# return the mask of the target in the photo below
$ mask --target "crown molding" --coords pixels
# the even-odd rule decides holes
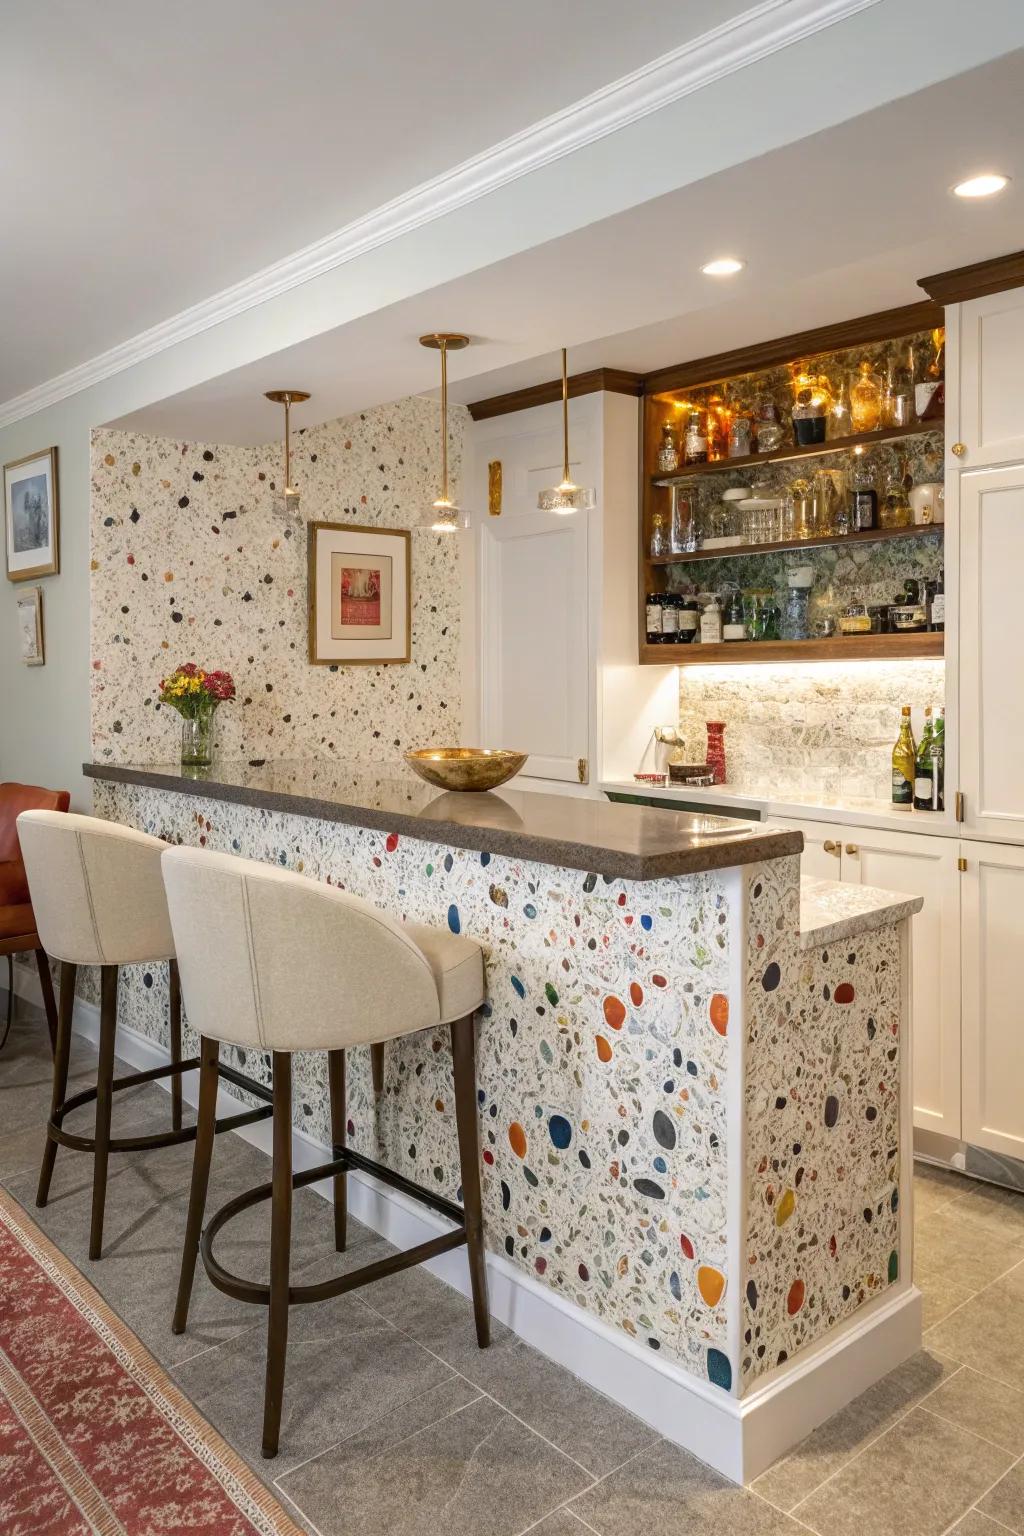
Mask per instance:
[[[561,378],[503,394],[471,402],[468,407],[472,420],[479,421],[562,400],[562,385]],[[568,397],[574,398],[591,393],[604,391],[638,397],[643,394],[643,379],[640,375],[623,370],[602,367],[568,377]]]
[[[933,300],[945,305],[993,294],[1024,285],[1024,250],[1007,254],[919,279],[918,284]]]
[[[433,179],[423,183],[324,238],[82,364],[0,405],[0,429],[80,392],[202,332],[443,217],[779,51],[875,5],[881,0],[763,0],[746,12],[611,83]]]

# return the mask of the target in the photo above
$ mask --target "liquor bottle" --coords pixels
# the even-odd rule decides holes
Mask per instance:
[[[941,811],[945,810],[944,792],[945,711],[942,706],[935,721],[931,753],[933,768],[933,795],[932,802],[934,810]]]
[[[944,604],[945,600],[944,587],[944,568],[940,570],[931,598],[929,610],[929,629],[938,632],[944,632]]]
[[[664,515],[659,512],[653,515],[650,543],[650,556],[653,560],[665,557],[670,553],[668,532],[665,527]]]
[[[882,412],[883,425],[887,427],[902,427],[911,425],[914,419],[914,354],[911,346],[906,360],[892,359],[887,370]]]
[[[717,597],[713,597],[711,601],[703,610],[700,622],[700,638],[702,644],[722,642],[722,613]]]
[[[648,645],[661,644],[663,629],[663,599],[661,594],[652,592],[646,595],[646,637]]]
[[[727,601],[723,616],[723,641],[746,641],[748,637],[746,621],[744,616],[742,594],[738,588],[734,588]]]
[[[862,433],[876,430],[880,426],[882,401],[882,382],[879,376],[873,372],[869,361],[864,360],[860,364],[850,389],[850,408],[854,433]]]
[[[703,424],[701,410],[694,408],[690,414],[684,444],[684,459],[687,464],[707,462],[708,457],[708,441],[707,432]]]
[[[679,467],[680,460],[679,447],[679,438],[676,426],[670,422],[666,422],[662,428],[657,460],[659,473],[668,474],[675,472]]]
[[[933,773],[932,750],[933,738],[932,707],[925,708],[925,719],[924,728],[916,754],[913,801],[914,810],[929,811],[933,809]]]
[[[870,461],[864,455],[855,455],[851,477],[851,531],[856,532],[869,531],[875,529],[878,523],[878,500],[873,471]]]
[[[911,723],[911,706],[902,706],[899,736],[892,753],[892,804],[894,809],[912,810],[916,761],[916,753]]]

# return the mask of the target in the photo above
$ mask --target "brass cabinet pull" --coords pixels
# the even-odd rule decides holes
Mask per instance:
[[[838,857],[841,851],[839,844],[832,840],[825,840],[823,844],[823,850]]]
[[[951,445],[951,451],[953,455],[959,458],[966,454],[966,445],[962,442],[957,442]]]
[[[846,844],[845,851],[847,855],[856,855],[859,851],[858,845],[850,843]]]

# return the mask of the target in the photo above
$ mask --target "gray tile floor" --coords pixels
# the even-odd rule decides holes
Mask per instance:
[[[32,1200],[50,1084],[48,1052],[39,1016],[21,1004],[20,1021],[0,1062],[0,1179],[84,1272],[304,1526],[320,1536],[425,1536],[444,1526],[446,1536],[637,1536],[797,1536],[802,1529],[823,1536],[915,1536],[1024,1534],[1024,1198],[920,1166],[916,1182],[918,1278],[925,1295],[927,1332],[923,1352],[853,1402],[745,1491],[736,1487],[498,1327],[490,1351],[476,1350],[468,1301],[417,1269],[351,1295],[293,1313],[281,1453],[273,1464],[259,1458],[265,1314],[217,1294],[199,1272],[188,1334],[175,1338],[168,1328],[184,1225],[191,1147],[112,1159],[104,1260],[91,1265],[86,1258],[92,1161],[61,1151],[49,1207],[37,1213]],[[304,1191],[295,1198],[294,1261],[306,1280],[336,1269],[327,1204]],[[236,1136],[218,1140],[210,1200],[218,1202],[266,1177],[267,1160]],[[234,1224],[220,1245],[229,1266],[257,1276],[265,1269],[268,1213],[261,1207]],[[151,1085],[119,1096],[117,1122],[125,1129],[169,1120],[169,1099]],[[358,1265],[388,1250],[375,1234],[354,1225],[347,1262]],[[76,1041],[73,1071],[87,1081],[95,1062],[89,1047]]]

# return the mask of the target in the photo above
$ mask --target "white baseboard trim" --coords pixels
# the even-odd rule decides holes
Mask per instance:
[[[866,1306],[819,1345],[806,1350],[741,1399],[731,1397],[579,1309],[499,1255],[487,1253],[490,1313],[533,1347],[738,1484],[752,1480],[831,1415],[921,1349],[921,1295],[909,1282]],[[352,1216],[400,1248],[409,1248],[449,1228],[444,1219],[360,1172],[349,1175],[349,1209]],[[116,1044],[118,1057],[139,1071],[167,1062],[166,1053],[150,1039],[121,1027]],[[429,1261],[425,1267],[466,1296],[471,1292],[464,1248]],[[297,1129],[292,1139],[295,1169],[315,1167],[330,1155],[323,1146]],[[98,1040],[98,1009],[77,999],[74,1031],[94,1043]],[[269,1120],[242,1128],[237,1134],[269,1154],[273,1135]],[[16,967],[16,992],[31,1002],[41,1002],[37,977],[24,966]],[[193,1071],[182,1078],[184,1100],[196,1104],[199,1078]],[[309,1187],[330,1201],[330,1180]],[[229,1114],[238,1101],[222,1093],[222,1111]]]

